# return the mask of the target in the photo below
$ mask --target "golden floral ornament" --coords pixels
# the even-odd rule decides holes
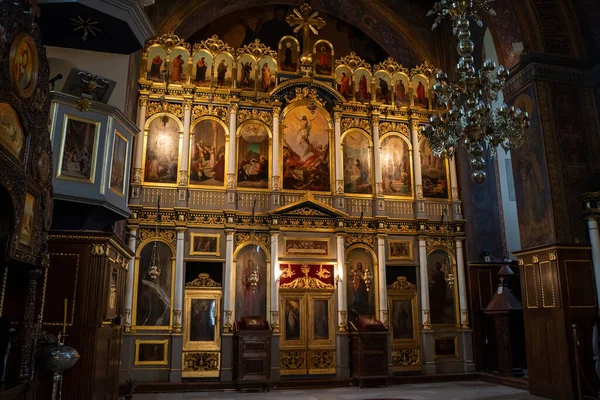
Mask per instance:
[[[236,232],[235,237],[235,241],[236,247],[243,244],[250,242],[258,243],[262,244],[266,246],[270,246],[270,235],[266,233],[248,232]]]
[[[390,285],[388,285],[388,289],[391,290],[416,290],[416,286],[408,281],[406,277],[402,276],[398,276],[396,282]]]
[[[280,285],[280,288],[285,289],[333,289],[335,285],[329,284],[324,282],[319,279],[309,276],[310,270],[310,266],[306,264],[301,266],[301,270],[304,275],[304,277],[297,278],[290,282]],[[326,279],[331,277],[331,274],[325,270],[326,273],[323,272],[323,267],[321,264],[319,271],[316,272],[317,276],[321,277],[321,279]]]
[[[313,208],[309,207],[303,207],[292,211],[288,213],[288,215],[292,215],[311,216],[329,216],[329,215]]]
[[[164,46],[169,53],[174,47],[181,47],[185,48],[189,53],[190,49],[190,44],[185,42],[183,38],[181,38],[172,31],[168,32],[168,33],[149,39],[146,43],[144,52],[147,52],[149,48],[154,45],[159,45]]]
[[[397,72],[403,73],[407,75],[409,74],[409,70],[397,62],[391,57],[389,57],[383,62],[374,65],[373,71],[383,71],[381,70],[388,72],[391,76]]]
[[[156,231],[155,229],[149,229],[145,228],[140,230],[140,237],[141,243],[151,239],[155,239],[155,238],[164,240],[174,246],[176,245],[176,234],[175,230],[166,230],[164,229]]]
[[[194,45],[193,51],[194,53],[200,50],[207,50],[214,55],[220,52],[228,52],[232,54],[234,53],[234,48],[230,46],[221,39],[216,35],[212,35],[212,37],[206,40],[201,41],[201,42]]]
[[[295,97],[289,103],[299,101],[308,100],[317,104],[317,105],[324,106],[325,102],[318,96],[316,88],[309,88],[305,86],[301,87],[295,89]]]
[[[347,235],[345,238],[345,247],[347,248],[355,244],[362,243],[360,244],[365,244],[373,249],[375,249],[376,243],[376,237],[374,236],[368,235],[364,235],[358,234],[360,235]]]
[[[291,267],[289,264],[288,266],[280,270],[280,278],[281,278],[287,279],[292,277],[296,274],[295,273]]]
[[[197,278],[192,281],[185,284],[186,287],[190,288],[194,287],[199,288],[220,288],[222,285],[210,278],[210,275],[206,273],[200,273]]]
[[[402,134],[408,137],[410,137],[409,129],[407,124],[393,121],[384,121],[379,124],[379,132],[381,136],[389,132],[397,132]]]
[[[275,58],[277,57],[277,52],[273,50],[269,47],[262,43],[261,43],[259,39],[255,39],[254,42],[248,44],[242,47],[237,49],[236,54],[237,58],[245,54],[250,54],[257,58],[257,59],[262,57],[267,56]]]
[[[256,109],[240,109],[237,114],[237,119],[238,125],[247,120],[256,120],[261,121],[270,126],[272,122],[272,114],[268,111],[260,111]]]
[[[192,109],[192,122],[202,117],[207,116],[214,116],[227,123],[227,118],[228,112],[226,107],[222,106],[216,106],[212,104],[205,105],[206,104],[195,105]]]
[[[392,349],[392,366],[397,367],[420,366],[420,348],[398,348],[396,349]]]
[[[183,372],[213,371],[218,371],[220,363],[219,360],[219,352],[184,352],[183,368]]]
[[[341,119],[341,123],[342,133],[351,128],[357,128],[362,129],[371,134],[372,127],[371,129],[371,124],[368,119],[358,118],[354,117],[354,118],[346,117]]]
[[[225,322],[223,326],[223,331],[226,333],[231,333],[233,330],[233,314],[232,310],[226,310],[224,311],[225,317]]]
[[[423,75],[428,78],[429,78],[433,77],[437,70],[437,68],[433,66],[430,62],[426,60],[425,62],[420,65],[415,67],[410,70],[410,76],[411,78],[415,76],[416,75]]]
[[[452,251],[454,250],[454,243],[453,241],[449,239],[439,238],[428,238],[426,241],[426,245],[427,249],[440,248],[444,248],[448,249]]]
[[[370,71],[372,70],[371,65],[364,60],[354,52],[351,52],[350,54],[339,59],[335,63],[336,67],[341,66],[347,66],[353,71],[358,68],[364,68]]]

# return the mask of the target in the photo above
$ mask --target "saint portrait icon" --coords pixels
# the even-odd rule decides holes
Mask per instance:
[[[29,34],[22,32],[15,39],[12,45],[10,56],[9,72],[13,89],[21,96],[26,98],[32,95],[35,89],[37,83],[38,65],[38,61],[37,48],[33,39]]]

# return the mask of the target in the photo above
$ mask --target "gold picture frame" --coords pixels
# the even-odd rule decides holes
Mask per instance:
[[[121,197],[124,197],[124,195],[126,184],[125,180],[126,174],[126,167],[128,159],[128,152],[129,142],[122,134],[115,130],[113,140],[113,150],[111,158],[111,166],[108,179],[109,189]],[[119,166],[115,167],[115,161],[120,161],[119,159],[115,159],[116,151],[125,151],[122,157],[123,167],[122,171],[119,171]],[[116,181],[112,178],[116,178],[112,175],[115,173],[119,173]],[[124,144],[124,149],[118,145],[119,141]],[[119,158],[121,154],[116,154]],[[119,182],[119,178],[123,181]],[[119,183],[121,187],[119,188]]]
[[[169,365],[168,353],[169,339],[159,340],[149,340],[135,339],[135,353],[134,366],[165,366]],[[140,357],[140,348],[145,345],[149,345],[158,346],[154,348],[159,348],[161,344],[163,348],[163,355],[162,359],[158,360],[141,360],[145,357]]]
[[[219,287],[215,289],[185,289],[183,347],[183,351],[219,351],[221,343],[220,327],[221,299],[222,295]],[[203,338],[207,340],[196,340]]]
[[[397,260],[401,260],[410,261],[414,260],[413,241],[411,240],[388,240],[387,253],[387,257],[389,261]]]
[[[32,36],[25,32],[20,32],[15,38],[11,47],[9,62],[9,72],[12,88],[18,95],[24,98],[30,97],[34,92],[36,88],[38,79],[38,53],[36,44]]]
[[[294,258],[304,258],[308,257],[317,258],[329,258],[330,254],[330,238],[293,237],[284,236],[284,256]],[[325,249],[321,248],[320,242],[325,244]]]
[[[435,359],[460,359],[458,344],[458,336],[447,336],[445,337],[438,337],[434,338],[434,355]],[[447,343],[447,344],[452,343],[453,347],[453,351],[440,352],[440,348],[441,344],[437,345],[443,341]]]
[[[26,193],[23,211],[23,216],[19,238],[19,243],[28,247],[32,247],[34,235],[33,231],[36,205],[36,197],[28,191]]]
[[[309,326],[309,348],[317,347],[321,348],[324,346],[331,346],[335,349],[335,336],[336,332],[335,325],[336,316],[335,311],[333,293],[326,293],[309,293],[308,296],[310,321],[307,321]],[[327,338],[318,337],[317,332],[319,329],[323,329],[325,327],[327,330]],[[322,308],[323,301],[326,302],[326,309],[317,310],[320,306]],[[324,310],[326,311],[327,315],[322,315]],[[319,323],[323,323],[322,327]]]
[[[69,180],[93,184],[95,180],[95,175],[99,137],[101,122],[89,120],[68,114],[64,114],[64,119],[61,139],[60,150],[57,168],[57,173],[56,177],[60,179]],[[94,137],[91,144],[91,150],[89,145],[82,147],[83,151],[88,153],[89,173],[83,174],[81,168],[81,161],[79,164],[79,172],[69,171],[65,167],[65,161],[68,164],[76,164],[75,169],[77,165],[75,154],[69,150],[65,151],[65,147],[67,144],[67,136],[72,134],[69,129],[71,121],[90,125],[94,126]],[[74,150],[79,154],[79,149]],[[73,137],[77,134],[73,132]],[[64,158],[66,154],[67,159]],[[76,176],[78,174],[83,176]]]
[[[419,317],[417,303],[417,294],[416,289],[412,290],[392,290],[388,289],[388,301],[389,325],[390,337],[392,344],[401,344],[411,346],[417,346],[419,343]],[[401,318],[397,318],[403,313],[395,307],[406,307],[408,305],[408,310],[404,308],[403,312],[410,311],[410,315],[403,318],[411,323],[410,330],[411,338],[405,338],[401,337],[404,330],[402,329]]]
[[[221,234],[208,234],[197,232],[190,232],[190,244],[189,255],[195,255],[220,256],[220,244]],[[197,244],[197,239],[204,239],[203,241]]]
[[[281,307],[280,318],[280,328],[281,332],[280,341],[282,349],[297,349],[306,350],[308,343],[306,335],[307,329],[303,327],[308,323],[306,309],[306,295],[305,291],[287,292],[285,293],[280,292]],[[292,333],[289,322],[295,319],[298,326]],[[289,318],[288,314],[293,312],[295,317]]]

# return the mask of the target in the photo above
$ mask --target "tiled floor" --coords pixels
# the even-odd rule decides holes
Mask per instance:
[[[533,396],[525,391],[513,388],[480,381],[464,381],[440,383],[391,386],[384,388],[371,388],[360,389],[356,387],[301,390],[274,390],[268,393],[264,392],[248,392],[244,393],[232,392],[207,392],[164,394],[140,394],[134,395],[133,400],[231,400],[235,399],[252,400],[364,400],[368,399],[375,400],[379,399],[394,400],[506,400],[529,400],[542,399],[541,397]]]

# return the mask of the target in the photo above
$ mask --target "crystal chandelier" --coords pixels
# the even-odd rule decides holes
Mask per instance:
[[[497,14],[488,4],[495,0],[461,0],[457,1],[441,0],[435,3],[426,16],[437,15],[432,29],[436,28],[444,17],[449,16],[453,22],[453,33],[458,39],[457,51],[460,57],[456,67],[457,80],[452,82],[444,71],[438,71],[433,89],[439,107],[446,110],[442,112],[435,112],[430,116],[429,124],[423,127],[423,134],[427,140],[433,153],[438,156],[445,154],[451,158],[460,142],[468,151],[473,180],[479,184],[486,180],[483,142],[487,144],[492,156],[495,156],[496,149],[499,145],[506,151],[521,145],[524,139],[524,134],[530,123],[528,113],[503,104],[495,109],[491,103],[496,100],[509,74],[503,66],[498,67],[489,59],[485,61],[479,71],[474,66],[474,43],[470,40],[469,19],[474,20],[478,26],[483,27],[479,12],[486,12],[493,16]]]
[[[148,270],[148,274],[151,279],[155,280],[159,277],[161,273],[160,264],[160,260],[157,245],[158,241],[155,240],[154,243],[150,259],[150,264]],[[157,204],[156,222],[155,229],[155,238],[159,238],[159,225],[161,220],[160,211],[160,196],[159,196]]]

